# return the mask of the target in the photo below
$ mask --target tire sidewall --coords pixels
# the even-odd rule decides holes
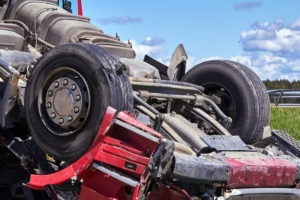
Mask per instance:
[[[244,141],[248,143],[252,143],[261,138],[262,130],[258,130],[262,126],[260,122],[260,108],[259,104],[264,102],[260,102],[261,99],[258,94],[253,84],[253,80],[251,80],[245,71],[243,66],[237,63],[230,61],[208,61],[197,65],[193,68],[183,77],[181,81],[193,83],[199,85],[204,86],[204,88],[209,85],[219,85],[225,89],[229,93],[231,97],[236,111],[235,114],[232,125],[230,126],[229,131],[234,135],[239,135]]]
[[[33,139],[46,151],[51,149],[51,150],[56,158],[61,158],[61,152],[64,152],[64,159],[68,158],[68,153],[70,156],[70,160],[86,151],[88,146],[92,143],[94,136],[97,131],[106,108],[109,104],[110,94],[107,77],[103,71],[101,70],[96,70],[94,66],[97,65],[101,65],[92,54],[89,55],[79,47],[73,50],[73,48],[66,52],[66,48],[60,47],[46,55],[44,57],[36,66],[32,73],[28,83],[29,87],[26,91],[26,96],[30,96],[25,101],[27,108],[30,112],[27,115],[27,119],[36,122],[34,123],[27,123],[31,126],[34,125],[34,127],[30,127]],[[52,134],[43,124],[44,124],[39,114],[38,105],[39,92],[42,85],[44,85],[48,74],[52,71],[61,67],[70,67],[79,72],[87,81],[90,92],[90,99],[91,97],[90,108],[91,112],[88,115],[84,125],[74,134],[67,136],[60,136]],[[98,67],[96,67],[99,69],[103,66]],[[43,141],[50,141],[46,143]],[[83,145],[82,141],[86,143]],[[53,152],[56,147],[57,149]]]

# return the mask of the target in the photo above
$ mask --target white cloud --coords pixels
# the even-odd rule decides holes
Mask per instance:
[[[251,25],[249,29],[241,33],[240,40],[244,50],[244,55],[234,55],[228,58],[223,58],[219,56],[215,56],[206,58],[199,58],[188,55],[187,70],[188,70],[198,64],[208,60],[214,60],[227,59],[239,62],[251,68],[263,80],[269,79],[272,80],[277,79],[300,80],[300,18],[289,25],[286,24],[283,20],[279,19],[272,22],[265,22],[261,23],[257,22]],[[137,55],[137,59],[142,60],[146,54],[147,54],[168,66],[171,55],[166,55],[166,43],[163,38],[155,37],[147,37],[144,41],[140,42],[132,41],[133,47]]]
[[[252,60],[250,56],[235,56],[230,59],[231,60],[232,60],[242,64],[246,66],[247,66],[251,67],[252,65]]]
[[[136,53],[136,58],[139,60],[143,60],[145,55],[148,55],[155,58],[157,56],[159,56],[165,52],[165,49],[163,43],[160,43],[154,44],[151,42],[151,38],[147,38],[144,42],[140,43],[139,43],[134,40],[130,40],[130,41],[132,44],[132,46]],[[145,43],[146,40],[149,43]]]
[[[279,79],[283,77],[282,74],[282,70],[286,64],[287,60],[285,58],[269,56],[269,55],[245,55],[243,56],[234,56],[230,58],[224,58],[217,56],[200,59],[193,58],[189,61],[188,62],[188,66],[187,68],[189,69],[197,64],[210,60],[231,60],[242,64],[248,67],[254,71],[262,80],[271,79],[271,80],[275,79]]]
[[[234,9],[237,10],[248,11],[254,8],[260,7],[262,5],[261,1],[244,1],[246,2],[235,3],[234,5]]]
[[[213,60],[223,60],[225,59],[219,56],[214,56],[203,58],[200,59],[192,56],[188,56],[188,58],[186,66],[186,72],[192,68],[196,66],[196,65],[206,61]]]
[[[291,24],[291,28],[296,29],[300,29],[300,19],[299,17],[296,21]]]
[[[188,70],[200,63],[210,60],[222,60],[227,59],[235,61],[240,63],[250,68],[263,80],[269,79],[270,80],[281,79],[296,80],[300,80],[300,59],[295,59],[287,58],[283,56],[275,55],[271,53],[259,53],[253,52],[246,55],[233,56],[229,58],[224,58],[219,56],[215,56],[203,58],[199,58],[191,56],[188,57],[186,70]],[[131,41],[134,49],[136,51],[137,59],[139,60],[143,60],[146,54],[151,56],[160,62],[168,66],[169,65],[170,57],[165,55],[165,47],[163,43],[161,43],[154,45],[147,45],[143,43],[138,43],[135,41]]]
[[[247,52],[247,56],[238,56],[231,58],[249,66],[263,79],[282,79],[284,78],[289,80],[300,79],[300,18],[289,25],[279,18],[273,22],[254,23],[248,30],[242,32],[240,36],[243,49]]]
[[[147,45],[150,46],[155,46],[162,45],[166,42],[165,41],[163,38],[157,37],[147,37],[141,44]]]
[[[187,70],[193,67],[197,64],[210,60],[230,60],[235,61],[244,65],[251,69],[263,80],[270,79],[268,80],[282,79],[286,79],[291,81],[296,80],[300,80],[300,60],[290,60],[284,57],[279,56],[275,56],[271,54],[251,54],[247,55],[234,56],[229,58],[224,58],[217,56],[210,57],[199,59],[193,57],[189,57],[187,64]]]
[[[291,57],[300,56],[300,30],[296,29],[300,27],[300,19],[297,20],[290,26],[284,24],[283,20],[279,19],[271,23],[267,22],[261,23],[256,23],[251,26],[249,30],[243,31],[241,34],[241,42],[245,51],[253,52],[254,51],[262,51],[269,52],[286,57]]]
[[[250,54],[252,55],[242,56],[236,56],[231,58],[231,60],[236,61],[249,67],[263,80],[270,79],[270,80],[281,79],[287,79],[291,81],[294,80],[299,80],[300,78],[300,59],[295,60],[291,60],[287,58],[284,57],[265,54]]]

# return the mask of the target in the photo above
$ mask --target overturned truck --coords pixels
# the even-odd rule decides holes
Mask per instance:
[[[270,103],[265,87],[255,73],[245,66],[232,61],[222,60],[214,60],[201,63],[185,73],[187,55],[182,44],[178,46],[167,66],[146,55],[143,61],[135,60],[135,53],[130,44],[121,42],[118,36],[114,37],[108,35],[90,23],[88,18],[72,14],[73,6],[70,1],[40,0],[0,0],[0,151],[0,192],[3,198],[28,199],[203,199],[300,199],[300,146],[298,142],[283,131],[269,130]],[[78,9],[82,14],[81,4],[79,0]]]

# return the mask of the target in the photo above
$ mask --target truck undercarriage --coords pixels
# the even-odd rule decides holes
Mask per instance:
[[[186,62],[188,57],[182,44],[178,46],[167,66],[146,55],[144,61],[135,60],[135,54],[130,44],[122,43],[118,37],[108,36],[101,30],[90,24],[88,18],[74,15],[59,7],[57,1],[21,0],[1,0],[0,5],[0,140],[0,192],[4,198],[29,199],[203,199],[299,199],[300,163],[300,143],[284,132],[276,130],[271,131],[269,126],[270,104],[266,89],[256,74],[247,67],[233,61],[215,60],[201,63],[185,73]],[[63,1],[63,5],[70,5],[68,1]]]

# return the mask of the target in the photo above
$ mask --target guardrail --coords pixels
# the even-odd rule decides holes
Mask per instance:
[[[280,107],[300,107],[300,90],[290,89],[279,89],[275,90],[269,90],[268,92],[270,99],[271,105],[277,106]]]

